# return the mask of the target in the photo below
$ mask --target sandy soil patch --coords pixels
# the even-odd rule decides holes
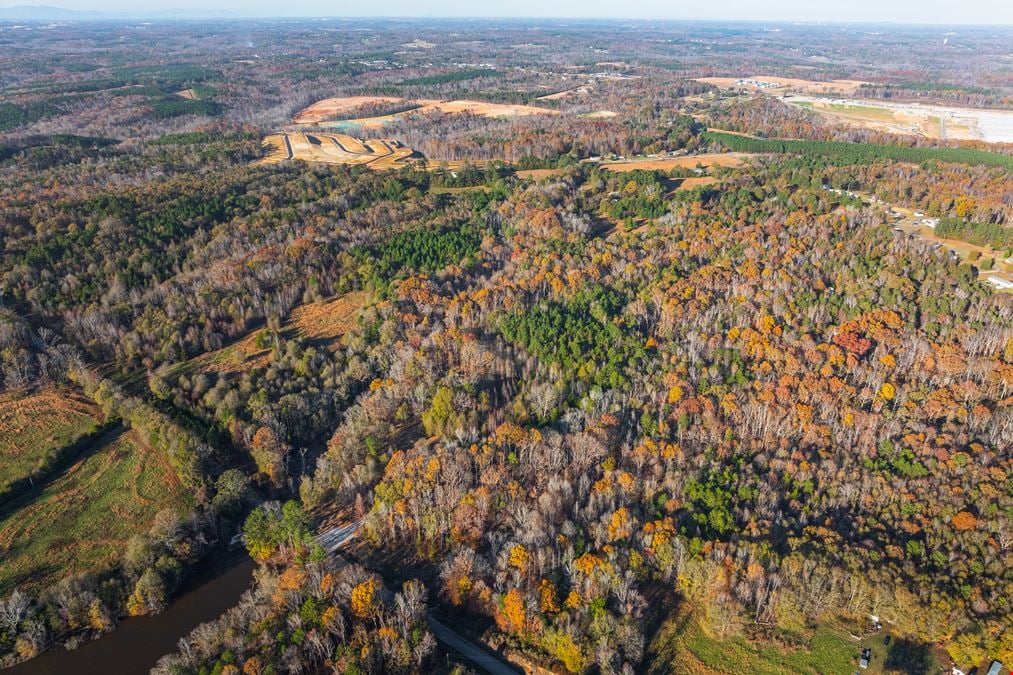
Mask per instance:
[[[175,92],[176,95],[182,98],[189,100],[197,100],[198,98],[197,94],[192,88],[188,88]]]
[[[380,126],[394,119],[411,114],[419,114],[434,111],[441,111],[448,114],[470,113],[475,115],[487,117],[517,117],[540,114],[559,115],[559,111],[527,105],[513,104],[503,104],[469,100],[458,100],[446,101],[427,99],[415,100],[419,107],[407,111],[385,116],[344,120],[339,124],[372,127]],[[297,124],[312,124],[321,122],[327,118],[351,110],[368,103],[398,103],[407,100],[395,97],[378,97],[361,96],[324,99],[315,103],[298,113],[293,120]]]
[[[619,115],[617,112],[608,110],[600,110],[583,115],[583,117],[595,119],[602,119],[613,118]]]
[[[367,104],[376,104],[397,103],[405,100],[397,97],[365,96],[355,96],[351,97],[344,97],[323,99],[298,112],[293,121],[298,124],[310,124],[322,121],[329,117],[347,112]]]

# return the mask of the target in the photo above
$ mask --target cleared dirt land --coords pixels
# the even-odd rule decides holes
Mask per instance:
[[[742,89],[750,91],[759,91],[781,95],[785,93],[798,92],[813,94],[854,94],[861,85],[866,83],[861,81],[849,80],[815,81],[792,78],[769,76],[750,76],[746,77],[711,77],[699,78],[695,80],[725,89]]]
[[[38,392],[29,394],[0,394],[0,494],[4,493],[10,484],[31,475],[46,464],[59,450],[98,428],[103,418],[101,411],[92,401],[73,389],[49,387]]]
[[[933,138],[961,140],[983,140],[987,142],[1013,142],[1013,111],[977,109],[915,104],[892,103],[845,99],[825,99],[803,96],[793,96],[785,99],[789,103],[811,109],[834,119],[859,127]]]
[[[362,140],[340,133],[320,133],[283,132],[266,136],[262,142],[267,154],[256,164],[275,164],[283,161],[294,160],[343,165],[362,165],[375,170],[398,169],[425,161],[429,169],[459,169],[470,162],[457,160],[427,160],[419,154],[395,140],[385,139],[370,139]],[[483,161],[471,162],[477,166],[484,165]]]
[[[360,140],[344,134],[330,133],[280,133],[267,136],[262,143],[269,154],[259,161],[264,164],[271,164],[293,159],[333,164],[364,165],[377,169],[399,168],[405,165],[406,161],[415,154],[413,150],[402,145],[398,141],[374,139]]]
[[[332,346],[347,332],[357,325],[359,314],[369,301],[371,295],[365,291],[355,291],[324,301],[305,304],[294,309],[281,329],[283,335],[289,337],[299,336],[325,348]],[[270,353],[269,347],[258,346],[258,338],[264,333],[262,329],[252,332],[233,344],[201,356],[191,362],[197,369],[225,374],[240,372],[266,363]]]
[[[367,104],[417,104],[410,110],[382,116],[344,120],[335,123],[348,126],[379,127],[394,119],[408,115],[439,111],[448,114],[468,113],[486,117],[518,117],[537,114],[558,115],[559,111],[527,105],[503,104],[466,100],[456,100],[448,101],[425,99],[412,101],[394,97],[360,97],[341,97],[324,99],[313,104],[296,114],[293,120],[295,124],[319,124],[331,117],[350,111]]]
[[[26,495],[8,506],[0,517],[0,598],[16,587],[26,590],[36,590],[53,584],[64,577],[104,568],[120,560],[130,536],[149,530],[157,513],[165,509],[183,510],[188,499],[173,470],[163,455],[142,445],[134,432],[108,433],[99,445],[38,493]]]

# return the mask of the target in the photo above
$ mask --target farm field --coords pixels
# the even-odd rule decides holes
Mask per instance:
[[[914,104],[890,103],[843,99],[826,99],[807,96],[791,96],[786,98],[786,102],[813,110],[833,119],[861,127],[903,134],[955,140],[983,140],[987,142],[1013,142],[1013,111],[991,110]]]
[[[367,291],[354,291],[329,300],[301,305],[293,310],[280,331],[288,337],[298,336],[324,347],[331,345],[347,332],[356,326],[360,312],[368,303],[371,296]],[[223,348],[200,356],[189,363],[198,370],[213,371],[222,374],[228,374],[250,369],[266,362],[269,355],[269,348],[258,345],[258,338],[265,332],[259,328],[236,342]]]
[[[323,99],[307,107],[295,115],[293,122],[302,125],[323,123],[329,117],[349,111],[366,104],[395,103],[414,103],[418,106],[407,111],[381,116],[345,120],[334,123],[344,126],[380,127],[394,119],[410,114],[438,111],[448,114],[457,114],[468,113],[483,117],[495,118],[502,117],[519,117],[531,115],[559,115],[559,111],[527,105],[513,104],[504,104],[467,100],[452,100],[448,101],[429,99],[411,101],[394,97],[358,97],[343,97]]]
[[[867,83],[862,81],[854,80],[815,81],[792,78],[769,76],[749,76],[747,77],[712,77],[696,78],[696,81],[710,84],[723,89],[745,89],[751,91],[758,91],[780,95],[789,92],[802,92],[812,94],[854,94],[860,86]],[[759,87],[758,83],[776,85],[770,88]]]
[[[130,537],[149,529],[156,514],[165,509],[183,511],[189,499],[165,457],[141,444],[133,431],[107,433],[100,442],[105,444],[81,459],[39,493],[20,498],[0,516],[0,555],[4,562],[0,567],[0,597],[16,587],[25,590],[36,590],[53,584],[67,576],[98,570],[120,559]]]
[[[32,394],[6,393],[0,396],[0,494],[4,493],[11,484],[32,474],[44,466],[59,450],[98,428],[103,416],[99,407],[78,391],[68,388],[48,387]]]

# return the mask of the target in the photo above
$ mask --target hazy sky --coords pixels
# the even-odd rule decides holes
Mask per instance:
[[[691,19],[710,19],[892,22],[954,24],[1013,24],[1013,0],[624,0],[400,0],[354,0],[139,0],[0,0],[0,5],[36,4],[78,9],[133,12],[168,9],[200,10],[219,9],[244,15],[271,16],[416,16],[561,17]]]

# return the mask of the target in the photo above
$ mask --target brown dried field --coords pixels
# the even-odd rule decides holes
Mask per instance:
[[[687,190],[709,185],[715,183],[718,179],[708,176],[703,176],[701,177],[683,178],[679,184],[678,189]]]
[[[281,329],[282,335],[289,337],[299,336],[326,348],[332,347],[343,335],[356,326],[360,312],[370,300],[370,293],[366,291],[354,291],[331,299],[302,305],[294,309]],[[213,371],[222,374],[236,373],[266,364],[270,354],[270,349],[257,346],[258,339],[264,329],[253,331],[231,345],[196,358],[191,363],[201,370]]]
[[[540,180],[547,177],[561,175],[562,171],[561,169],[549,168],[551,169],[533,169],[516,171],[515,175],[519,178],[525,179]]]
[[[710,154],[693,155],[674,158],[642,159],[635,159],[613,162],[605,162],[601,165],[604,170],[622,172],[640,170],[660,170],[665,171],[677,168],[693,168],[700,166],[707,168],[712,166],[731,167],[743,166],[747,160],[755,155],[747,153],[714,153]]]

